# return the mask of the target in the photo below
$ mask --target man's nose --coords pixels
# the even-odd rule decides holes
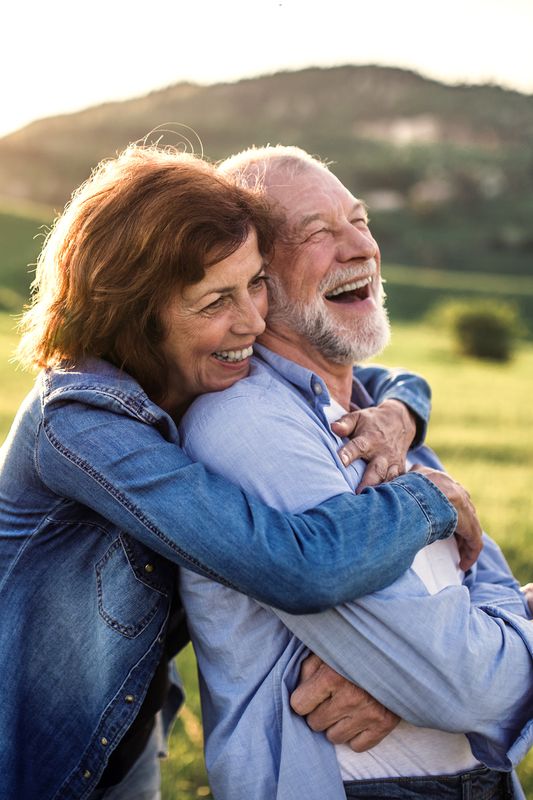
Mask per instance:
[[[266,326],[264,318],[258,307],[252,298],[248,297],[239,304],[236,310],[236,315],[232,327],[232,331],[237,334],[252,335],[256,337],[260,335],[264,332]]]
[[[348,261],[356,259],[368,260],[376,257],[378,251],[378,247],[368,228],[360,229],[353,225],[347,224],[339,241],[338,255],[339,261]]]

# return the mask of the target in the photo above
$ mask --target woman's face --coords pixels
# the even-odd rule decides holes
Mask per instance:
[[[256,233],[252,230],[243,244],[230,256],[208,268],[204,277],[200,282],[187,286],[172,297],[163,313],[163,320],[167,333],[162,349],[169,365],[169,393],[164,405],[168,411],[188,403],[202,393],[223,390],[248,374],[252,346],[256,337],[262,333],[265,327],[264,319],[267,311],[267,293],[263,259],[258,250]]]

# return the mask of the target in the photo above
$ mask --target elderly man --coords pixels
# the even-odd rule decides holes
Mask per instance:
[[[528,749],[533,733],[530,721],[533,696],[533,628],[525,599],[497,547],[488,539],[480,561],[466,577],[461,571],[454,540],[437,542],[421,551],[406,574],[388,588],[323,614],[296,617],[264,607],[234,591],[186,571],[183,576],[182,592],[200,668],[208,770],[216,800],[270,800],[360,798],[504,798],[521,796],[519,787],[512,788],[509,771]],[[188,412],[182,427],[184,447],[189,454],[280,509],[299,511],[349,488],[356,492],[362,473],[361,461],[346,467],[337,453],[343,428],[333,423],[353,407],[370,407],[374,401],[359,381],[362,371],[351,366],[379,352],[389,340],[388,323],[382,300],[379,250],[369,230],[365,208],[324,165],[295,148],[267,148],[238,155],[220,167],[245,184],[261,186],[283,215],[279,245],[270,268],[271,309],[250,375],[223,393],[201,397]],[[342,675],[361,686],[403,719],[386,738],[368,751],[358,752],[345,745],[332,745],[290,710],[290,699],[307,646]],[[435,455],[422,447],[412,457],[428,467],[439,466]],[[355,739],[352,747],[363,751],[365,744]],[[312,660],[304,669],[313,672]]]

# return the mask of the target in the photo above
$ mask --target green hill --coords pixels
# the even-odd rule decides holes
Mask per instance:
[[[449,86],[405,70],[372,66],[345,66],[326,69],[314,68],[207,86],[182,83],[122,103],[108,103],[73,114],[40,120],[0,140],[0,191],[6,212],[13,202],[36,202],[49,208],[48,221],[101,158],[112,156],[130,142],[141,139],[159,125],[179,132],[164,134],[164,143],[190,140],[198,153],[202,147],[207,157],[216,160],[249,145],[280,142],[296,144],[333,162],[337,175],[370,206],[373,231],[380,244],[385,261],[425,268],[521,276],[533,276],[533,96],[492,86]],[[1,249],[0,284],[18,268],[25,274],[14,279],[20,292],[27,280],[26,264],[34,260],[35,245],[26,238],[21,224],[2,219],[0,230],[2,238],[8,228],[8,246]],[[15,247],[16,226],[23,242],[12,261],[9,249]]]
[[[432,306],[445,300],[478,297],[498,297],[517,306],[526,324],[526,333],[533,335],[533,275],[505,275],[474,272],[462,272],[402,266],[385,261],[383,265],[383,273],[386,279],[387,305],[392,320],[415,320],[424,317]],[[33,268],[48,227],[52,219],[52,212],[46,208],[27,206],[8,211],[0,207],[0,238],[2,245],[0,256],[0,311],[18,312],[28,296],[29,288],[34,272]]]
[[[0,310],[18,310],[27,298],[35,263],[46,234],[46,230],[52,219],[52,210],[26,204],[18,204],[11,207],[0,206]]]

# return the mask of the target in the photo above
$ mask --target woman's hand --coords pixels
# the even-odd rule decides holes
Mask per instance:
[[[467,490],[447,473],[417,464],[412,467],[410,471],[419,472],[434,483],[440,491],[444,493],[451,504],[455,507],[457,514],[457,523],[455,534],[460,556],[460,567],[464,572],[471,568],[479,556],[483,546],[482,535],[483,531],[474,506]]]
[[[390,399],[377,406],[348,413],[332,424],[332,428],[337,435],[351,438],[349,442],[339,449],[339,455],[345,467],[358,458],[364,459],[368,465],[356,493],[360,493],[365,487],[373,486],[392,479],[405,472],[405,459],[416,433],[416,422],[411,412],[401,401]]]
[[[400,718],[387,709],[365,691],[339,675],[317,656],[311,653],[303,662],[300,673],[300,681],[290,700],[291,706],[296,713],[304,717],[313,731],[325,731],[329,741],[336,744],[346,743],[356,752],[362,752],[375,746],[395,728]]]
[[[524,594],[528,604],[530,612],[533,616],[533,583],[529,583],[521,587],[522,591]]]

